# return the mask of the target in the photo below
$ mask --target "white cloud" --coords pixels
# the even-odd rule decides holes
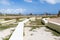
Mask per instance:
[[[27,2],[32,2],[32,0],[23,0]]]
[[[25,9],[20,8],[18,9],[0,9],[0,12],[3,13],[23,13],[27,10]]]
[[[60,0],[56,0],[57,3],[60,3]]]
[[[53,4],[57,3],[54,1],[56,0],[46,0],[46,2]]]
[[[43,3],[46,2],[52,4],[60,3],[60,0],[41,0],[39,1]]]
[[[8,0],[0,0],[0,4],[6,5],[10,5],[10,1]]]

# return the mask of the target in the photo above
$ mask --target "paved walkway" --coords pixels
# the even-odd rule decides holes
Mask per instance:
[[[23,40],[23,33],[24,23],[25,23],[29,21],[29,19],[24,20],[23,22],[19,22],[19,23],[12,35],[10,39],[8,40]]]

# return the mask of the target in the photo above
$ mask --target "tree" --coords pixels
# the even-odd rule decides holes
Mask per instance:
[[[18,15],[22,15],[20,12]]]
[[[59,17],[60,16],[60,12],[59,10],[57,16]]]
[[[47,11],[44,15],[45,15],[46,18],[48,15]]]
[[[2,16],[2,13],[0,11],[0,16]]]
[[[29,15],[33,15],[31,12]]]

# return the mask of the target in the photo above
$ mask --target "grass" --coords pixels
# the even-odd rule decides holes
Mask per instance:
[[[40,28],[36,26],[32,26],[30,30],[31,32],[33,29]]]
[[[11,18],[5,18],[5,20],[11,20]]]
[[[35,19],[35,21],[32,21],[30,20],[31,29],[29,30],[32,31],[34,29],[39,28],[45,26],[42,24],[42,20],[40,19]],[[34,25],[35,25],[35,26],[34,27]],[[30,27],[30,26],[29,25],[29,27]]]
[[[41,18],[57,18],[57,16],[44,16]]]
[[[39,19],[36,19],[36,24],[39,25],[44,25],[40,22],[43,20]]]
[[[52,29],[52,33],[57,36],[60,36],[60,26],[55,24],[49,23],[48,22],[47,26],[51,31]]]
[[[52,23],[48,23],[47,26],[59,32],[60,32],[60,26]]]
[[[24,20],[20,20],[18,18],[16,24],[5,25],[1,25],[0,23],[0,30],[2,30],[13,27],[16,27],[19,21],[20,22]],[[9,20],[11,18],[6,18],[6,20]]]
[[[30,31],[32,31],[34,29],[39,28],[43,26],[42,21],[41,19],[36,19],[36,21],[31,21],[31,25],[32,24],[37,26],[34,26],[32,26]],[[38,26],[36,25],[40,25],[42,26]]]
[[[31,21],[31,24],[34,25],[43,25],[41,21],[43,20],[40,19],[36,19],[36,21]]]
[[[25,32],[23,32],[23,36],[25,36]]]
[[[31,31],[34,29],[39,28],[44,26],[42,25],[40,26],[32,26],[30,30]]]
[[[46,28],[50,29],[45,31],[49,32],[53,32],[51,33],[56,36],[60,36],[60,34],[52,29],[48,27]]]
[[[12,25],[1,26],[0,24],[0,30],[3,30],[8,28],[15,27],[18,25],[16,24],[10,24]]]
[[[56,36],[60,36],[60,34],[54,31],[51,32]]]

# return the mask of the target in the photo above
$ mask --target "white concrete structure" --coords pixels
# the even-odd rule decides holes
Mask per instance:
[[[60,19],[59,21],[60,18],[55,18],[51,19],[53,18],[49,19],[44,18],[43,21],[44,24],[50,28],[60,33]]]
[[[55,22],[51,21],[49,21],[49,22],[60,26],[60,23]]]
[[[43,23],[48,23],[48,20],[45,18],[41,19],[45,22]]]
[[[60,23],[58,23],[53,21],[47,20],[50,18],[44,18],[42,19],[45,23],[49,23],[48,22],[53,24],[60,25]],[[57,21],[58,21],[58,20],[57,19]]]
[[[24,20],[23,22],[19,22],[19,23],[12,35],[10,39],[8,40],[23,40],[23,33],[24,23],[25,23],[29,21],[29,19]]]

